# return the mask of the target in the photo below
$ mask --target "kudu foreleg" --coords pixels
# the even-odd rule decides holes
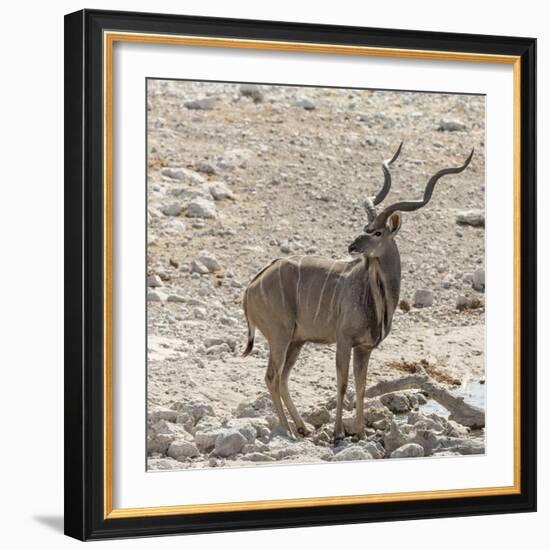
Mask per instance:
[[[341,340],[337,342],[336,357],[337,391],[337,397],[336,416],[334,434],[334,439],[335,443],[344,439],[345,435],[342,418],[344,397],[346,393],[349,373],[349,365],[351,353],[351,344],[347,341]]]
[[[356,395],[356,407],[355,430],[355,434],[362,440],[365,436],[364,402],[367,376],[368,364],[372,349],[357,346],[353,350],[353,365]]]

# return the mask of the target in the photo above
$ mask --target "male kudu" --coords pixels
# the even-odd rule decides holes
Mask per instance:
[[[343,401],[347,387],[350,357],[353,351],[353,366],[356,394],[355,432],[360,438],[365,435],[364,401],[368,363],[372,350],[378,346],[389,333],[394,312],[399,300],[401,273],[400,255],[395,240],[401,224],[401,212],[418,210],[429,202],[437,181],[444,175],[461,173],[468,166],[474,153],[473,149],[462,167],[442,169],[429,179],[422,201],[397,202],[377,214],[376,207],[387,195],[391,186],[390,166],[398,157],[402,146],[402,142],[393,157],[383,162],[384,185],[377,195],[364,201],[368,222],[363,231],[349,246],[349,253],[357,256],[351,261],[335,260],[312,256],[293,256],[276,259],[258,273],[245,290],[243,304],[248,326],[248,345],[242,356],[248,355],[253,347],[256,326],[262,333],[269,344],[269,359],[265,379],[281,424],[288,432],[292,432],[283,408],[284,401],[299,434],[308,435],[307,427],[291,399],[288,389],[289,374],[305,342],[327,344],[336,343],[337,402],[334,436],[336,442],[344,437],[342,417]]]

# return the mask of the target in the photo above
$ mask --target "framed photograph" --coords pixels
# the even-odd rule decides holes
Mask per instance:
[[[65,17],[65,531],[79,540],[535,511],[536,505],[536,382],[535,39],[84,10]]]

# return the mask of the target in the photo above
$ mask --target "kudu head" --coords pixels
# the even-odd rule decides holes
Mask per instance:
[[[431,177],[425,189],[423,199],[418,201],[405,201],[394,203],[378,213],[376,207],[387,195],[391,187],[391,180],[390,165],[398,158],[403,145],[402,141],[392,159],[385,160],[382,164],[384,176],[384,183],[380,192],[374,197],[370,197],[365,200],[364,205],[368,219],[368,223],[361,234],[349,245],[348,252],[352,254],[362,254],[369,257],[377,257],[382,255],[388,244],[397,234],[401,225],[401,212],[409,212],[420,209],[430,201],[436,182],[444,175],[461,173],[469,165],[474,153],[474,148],[462,166],[454,168],[444,168]]]

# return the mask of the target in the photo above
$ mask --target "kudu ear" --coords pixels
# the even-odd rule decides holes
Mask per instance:
[[[401,214],[398,212],[394,212],[389,218],[387,224],[388,228],[393,236],[394,236],[398,233],[401,226]]]

